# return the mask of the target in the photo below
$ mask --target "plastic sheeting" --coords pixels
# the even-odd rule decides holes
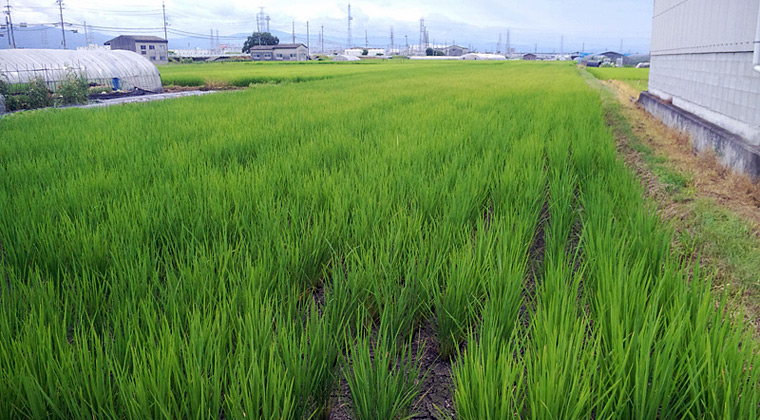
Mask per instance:
[[[38,77],[42,78],[51,90],[56,90],[59,83],[71,74],[84,74],[89,81],[110,86],[115,84],[122,90],[131,90],[136,88],[151,92],[160,92],[162,88],[160,76],[157,68],[149,60],[134,52],[123,50],[75,50],[21,49],[0,50],[0,77],[11,84],[24,83]]]
[[[361,61],[360,58],[352,55],[337,55],[332,58],[332,61]]]
[[[464,54],[463,59],[466,60],[497,60],[501,61],[507,59],[505,56],[496,54],[475,53]]]

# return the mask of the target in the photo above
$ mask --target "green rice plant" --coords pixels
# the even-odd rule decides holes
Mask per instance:
[[[421,377],[420,359],[424,348],[420,345],[415,352],[412,345],[413,337],[402,341],[399,336],[395,335],[393,326],[387,324],[386,318],[383,318],[374,340],[369,332],[360,330],[358,337],[349,344],[350,370],[345,372],[346,378],[351,394],[351,409],[358,420],[381,419],[410,419],[415,416],[410,411],[412,404],[420,393],[419,384]]]
[[[195,78],[196,83],[224,85],[279,79],[238,91],[104,109],[56,109],[8,115],[0,122],[0,418],[326,418],[334,413],[331,400],[341,371],[351,387],[352,406],[365,418],[408,417],[422,394],[418,328],[437,327],[442,356],[453,360],[454,402],[462,418],[756,418],[758,405],[757,346],[748,324],[729,301],[709,291],[708,275],[670,255],[673,233],[644,199],[637,181],[620,162],[598,98],[570,63],[402,62],[376,64],[217,64],[161,67],[165,81]]]
[[[440,354],[442,358],[449,359],[458,353],[460,346],[465,340],[467,333],[476,321],[480,313],[485,292],[485,281],[492,275],[490,263],[493,257],[494,240],[492,235],[487,235],[481,222],[479,232],[473,243],[466,245],[450,257],[450,264],[442,282],[435,291],[434,305],[436,316],[438,337],[440,344]]]
[[[320,316],[314,306],[309,305],[305,312],[307,317],[304,326],[285,327],[281,329],[277,337],[278,347],[282,354],[283,362],[293,379],[293,392],[295,397],[297,418],[328,418],[330,409],[329,402],[330,395],[337,378],[337,368],[342,355],[340,350],[339,343],[346,329],[341,314],[329,313],[334,307],[327,305],[325,316]]]
[[[525,360],[521,354],[519,343],[523,341],[515,328],[509,340],[501,341],[501,334],[492,335],[484,329],[479,342],[470,346],[459,358],[453,369],[453,378],[455,386],[455,400],[457,417],[466,420],[480,420],[517,418],[524,412],[525,400]]]

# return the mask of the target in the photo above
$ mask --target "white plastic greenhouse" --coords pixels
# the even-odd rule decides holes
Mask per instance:
[[[508,59],[505,56],[497,54],[477,53],[464,54],[463,59],[466,60],[499,60],[499,61]]]
[[[75,50],[25,49],[0,49],[0,78],[11,84],[26,83],[36,78],[42,78],[51,90],[55,90],[61,81],[69,75],[84,75],[89,82],[111,86],[115,89],[128,90],[139,89],[150,92],[161,92],[162,88],[160,76],[157,68],[149,60],[134,52],[122,50]]]

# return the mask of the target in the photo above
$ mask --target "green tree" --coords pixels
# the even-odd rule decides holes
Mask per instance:
[[[244,43],[242,51],[244,53],[249,53],[251,48],[255,46],[262,45],[279,45],[279,38],[275,36],[268,32],[254,32]]]
[[[368,49],[363,49],[362,51],[362,55],[364,56],[368,55]]]
[[[426,55],[429,56],[445,56],[445,53],[442,51],[438,50],[428,47],[426,50]]]

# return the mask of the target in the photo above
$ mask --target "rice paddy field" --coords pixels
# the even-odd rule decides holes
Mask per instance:
[[[670,251],[674,232],[660,221],[633,174],[620,162],[597,95],[570,65],[551,63],[428,62],[368,65],[240,66],[273,74],[321,76],[302,83],[258,84],[241,91],[98,109],[55,109],[15,114],[0,121],[0,418],[197,419],[405,419],[413,416],[470,419],[758,419],[760,364],[754,332],[724,295],[712,293],[706,273]],[[187,66],[200,78],[238,78],[211,66]]]
[[[230,62],[183,64],[167,64],[159,67],[163,84],[173,86],[241,87],[247,87],[252,84],[275,84],[287,82],[305,82],[376,71],[387,71],[389,64],[377,62],[338,63],[328,62],[277,62],[252,62]],[[403,61],[392,65],[403,65],[408,63]]]
[[[598,79],[603,80],[619,80],[625,83],[637,91],[644,91],[648,89],[649,72],[650,68],[624,68],[604,67],[602,68],[587,68],[588,71]]]

